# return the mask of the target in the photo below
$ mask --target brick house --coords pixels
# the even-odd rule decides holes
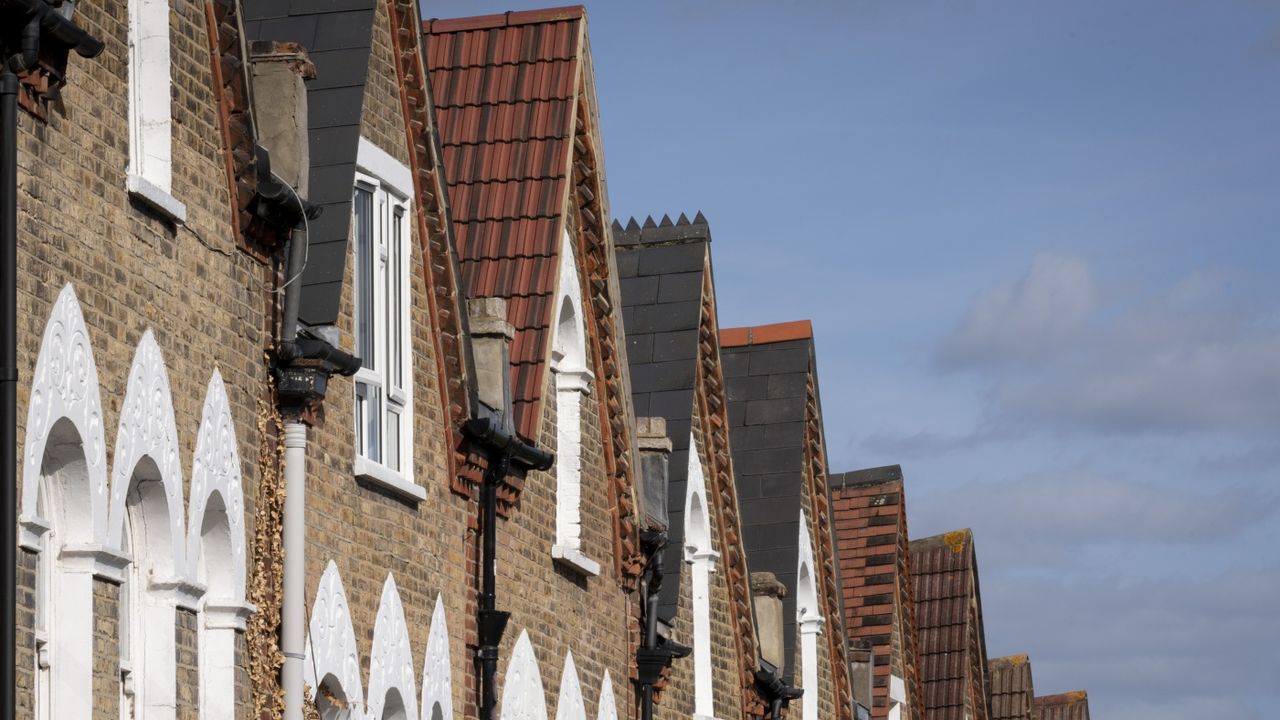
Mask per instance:
[[[781,656],[775,664],[784,678],[804,689],[799,716],[804,720],[820,718],[851,718],[853,713],[838,575],[838,564],[833,545],[828,476],[812,327],[808,321],[721,330],[720,343],[728,400],[730,432],[745,549],[752,572],[771,572],[785,589]]]
[[[991,720],[1033,720],[1034,702],[1034,686],[1031,665],[1027,655],[1014,655],[992,659],[989,663],[989,673],[991,689]]]
[[[964,529],[911,541],[909,551],[920,648],[920,670],[924,688],[926,718],[933,720],[986,720],[990,715],[990,688],[976,553],[972,531]]]
[[[639,415],[663,418],[671,444],[666,513],[668,524],[658,620],[676,642],[692,647],[692,660],[675,664],[655,717],[761,717],[768,702],[757,689],[755,678],[759,657],[752,608],[751,578],[747,569],[729,442],[727,403],[721,367],[709,225],[699,212],[691,222],[684,214],[676,220],[614,223],[635,412]]]
[[[919,646],[916,625],[916,607],[912,596],[911,561],[908,546],[906,498],[901,467],[896,465],[831,475],[829,480],[847,635],[851,655],[865,654],[864,658],[853,657],[855,698],[871,711],[871,717],[903,720],[924,718],[922,688],[918,666]]]

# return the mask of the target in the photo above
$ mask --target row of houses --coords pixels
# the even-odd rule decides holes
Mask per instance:
[[[831,474],[826,452],[814,334],[809,322],[719,328],[709,226],[704,216],[616,221],[610,211],[586,12],[580,7],[421,22],[432,9],[413,0],[6,0],[0,4],[0,37],[16,74],[16,185],[17,365],[17,465],[15,657],[16,717],[38,720],[440,719],[737,718],[1087,719],[1084,694],[1035,697],[1026,657],[987,660],[975,546],[969,531],[910,539],[899,467]]]

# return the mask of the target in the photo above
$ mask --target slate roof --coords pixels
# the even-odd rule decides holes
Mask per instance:
[[[846,635],[851,644],[856,641],[870,643],[875,655],[872,718],[888,717],[889,676],[896,675],[906,682],[909,702],[917,707],[923,697],[918,668],[918,643],[908,548],[906,500],[901,466],[895,465],[830,475],[828,483],[832,500],[836,549],[840,564]]]
[[[352,198],[365,84],[367,79],[376,0],[273,0],[243,3],[246,37],[251,41],[295,42],[308,51],[318,75],[307,83],[310,164],[308,200],[324,209],[322,215],[309,223],[309,260],[302,276],[303,295],[300,307],[300,320],[313,326],[337,323],[348,248]]]
[[[972,533],[965,529],[910,542],[909,547],[920,651],[920,668],[925,697],[926,715],[930,720],[966,720],[966,709],[971,709],[973,720],[985,720],[988,716],[989,699],[986,680],[987,666],[977,566]]]
[[[1033,720],[1034,692],[1031,664],[1027,655],[1015,655],[993,659],[989,664],[989,673],[991,689],[991,720]]]
[[[1090,720],[1087,692],[1083,690],[1035,698],[1035,709],[1034,716],[1035,720]]]
[[[559,255],[569,197],[569,166],[585,42],[586,9],[572,7],[423,22],[428,69],[435,102],[463,285],[468,297],[506,297],[509,319],[516,331],[511,350],[511,378],[516,429],[525,439],[536,440],[558,274]]]
[[[692,223],[683,214],[677,223],[664,216],[661,226],[649,216],[642,227],[633,217],[625,228],[616,220],[613,227],[631,374],[633,405],[637,416],[663,416],[672,445],[668,479],[668,544],[664,561],[665,575],[661,590],[660,616],[668,621],[675,617],[679,594],[690,434],[695,390],[701,305],[700,301],[710,239],[709,227],[700,212]]]
[[[795,644],[795,602],[798,559],[799,525],[806,459],[804,454],[807,380],[815,368],[812,328],[809,320],[748,328],[723,329],[720,334],[723,371],[726,385],[732,448],[744,545],[752,572],[770,571],[789,589],[784,601],[784,649],[787,662],[784,677],[793,677]]]

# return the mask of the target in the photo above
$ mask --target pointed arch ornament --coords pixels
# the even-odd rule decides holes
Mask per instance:
[[[215,368],[207,386],[195,449],[189,495],[189,524],[186,548],[189,579],[196,581],[197,568],[204,552],[202,540],[202,525],[209,501],[215,495],[220,496],[228,520],[230,539],[230,594],[226,597],[214,597],[209,600],[220,604],[243,603],[245,599],[246,565],[245,549],[244,506],[237,438],[224,382],[219,371]]]
[[[407,625],[400,596],[393,576],[389,573],[384,584],[374,627],[367,698],[368,717],[372,720],[382,720],[387,696],[393,690],[399,694],[406,718],[419,718],[414,662]]]
[[[318,585],[312,609],[304,670],[305,681],[315,696],[321,683],[331,676],[336,681],[348,707],[353,709],[353,715],[358,717],[365,707],[361,668],[349,604],[337,566],[331,559],[327,564]]]
[[[449,637],[444,603],[442,595],[437,595],[429,631],[423,672],[421,710],[424,720],[432,720],[432,709],[438,705],[440,709],[440,717],[446,720],[451,720],[454,716],[452,705],[451,665],[449,647]]]
[[[568,651],[565,657],[557,703],[556,720],[586,720],[585,704],[578,675],[571,651]]]
[[[517,640],[507,665],[501,699],[500,720],[548,720],[544,687],[535,655],[526,630],[522,630]]]
[[[597,720],[618,720],[614,694],[610,673],[606,670],[604,673],[601,686]]]

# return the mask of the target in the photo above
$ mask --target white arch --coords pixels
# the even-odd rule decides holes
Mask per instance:
[[[556,720],[586,720],[585,704],[578,675],[571,651],[566,653],[557,703]]]
[[[612,683],[610,673],[606,669],[602,680],[598,710],[598,720],[618,720]]]
[[[336,682],[348,707],[353,709],[352,715],[359,716],[364,705],[364,699],[361,669],[349,606],[338,568],[331,559],[326,566],[318,585],[310,619],[304,674],[307,685],[312,688],[313,696],[318,696],[320,683],[331,676]]]
[[[190,525],[187,541],[188,574],[191,580],[197,581],[196,573],[203,553],[202,523],[210,499],[215,493],[220,496],[229,522],[230,538],[229,596],[210,598],[214,601],[241,603],[245,598],[245,539],[242,490],[237,439],[224,383],[219,371],[215,369],[208,383],[193,463],[189,509]]]
[[[558,292],[555,305],[555,326],[553,346],[553,364],[562,371],[579,372],[587,369],[583,304],[583,299],[577,263],[569,233],[565,231],[562,236],[558,269]]]
[[[421,711],[423,720],[432,720],[432,708],[438,704],[441,712],[440,717],[446,720],[453,718],[451,672],[448,629],[443,597],[438,594],[432,616],[426,649],[422,685]]]
[[[719,555],[714,551],[706,498],[706,483],[696,440],[691,431],[689,443],[685,509],[685,526],[684,553],[685,561],[690,564],[694,665],[694,715],[698,717],[714,717],[713,684],[713,644],[711,638],[710,607],[710,575],[715,571],[715,563]]]
[[[522,630],[517,640],[507,665],[501,699],[501,707],[500,720],[547,720],[546,701],[539,667],[526,631]]]
[[[402,604],[393,576],[389,573],[384,584],[374,628],[368,690],[367,717],[371,720],[383,720],[384,703],[390,690],[398,692],[407,718],[419,717],[413,656]]]
[[[824,621],[818,599],[813,548],[804,509],[801,507],[800,518],[797,585],[797,608],[796,615],[801,647],[801,687],[806,690],[802,698],[801,720],[818,720],[818,666],[817,637],[821,634]]]
[[[163,487],[168,512],[170,549],[153,548],[159,558],[172,560],[172,568],[164,568],[174,579],[186,577],[182,491],[183,484],[175,417],[167,372],[161,351],[152,332],[148,329],[140,339],[130,370],[116,441],[113,467],[107,543],[111,548],[120,549],[127,497],[137,465],[145,458],[150,458],[159,474]]]
[[[67,284],[60,292],[48,319],[38,355],[31,386],[23,454],[23,476],[22,513],[25,520],[39,518],[38,501],[42,465],[50,432],[63,417],[71,422],[80,438],[86,466],[89,517],[68,519],[68,525],[76,524],[91,531],[87,541],[105,545],[108,523],[107,470],[101,402],[97,371],[90,342],[77,297],[71,284]]]

